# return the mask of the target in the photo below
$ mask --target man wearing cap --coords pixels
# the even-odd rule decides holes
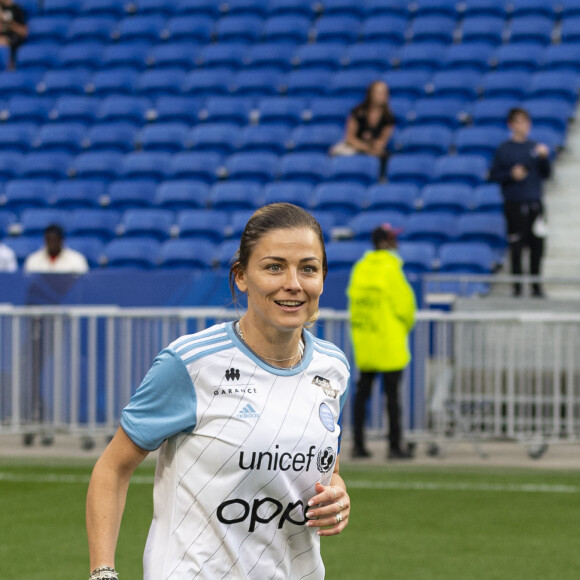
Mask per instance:
[[[403,272],[403,262],[397,252],[397,231],[388,224],[383,224],[372,232],[373,250],[369,250],[353,267],[347,292],[351,325],[351,334],[356,364],[360,371],[354,403],[354,447],[352,453],[354,458],[363,458],[371,455],[365,445],[364,430],[366,404],[371,392],[374,379],[377,373],[381,373],[387,400],[387,411],[389,422],[388,440],[389,444],[388,459],[407,459],[412,457],[411,449],[401,447],[401,410],[399,400],[399,386],[402,373],[410,360],[408,335],[414,325],[416,306],[414,293]]]

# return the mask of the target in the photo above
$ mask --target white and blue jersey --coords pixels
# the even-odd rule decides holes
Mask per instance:
[[[145,450],[160,449],[154,488],[154,514],[144,555],[144,580],[245,579],[323,579],[324,571],[316,529],[305,526],[308,500],[315,495],[314,483],[329,484],[339,449],[341,413],[348,389],[349,365],[343,353],[335,346],[303,331],[304,354],[300,365],[283,369],[269,365],[253,353],[237,335],[230,322],[178,339],[160,353],[121,417],[121,426],[134,443]]]

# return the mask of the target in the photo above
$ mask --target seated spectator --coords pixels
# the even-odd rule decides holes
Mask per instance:
[[[375,155],[381,159],[380,178],[384,177],[388,153],[386,147],[395,127],[395,118],[389,106],[389,91],[386,83],[378,80],[369,85],[364,101],[352,109],[346,123],[346,131],[345,140],[333,146],[330,150],[330,155],[347,155],[364,154]]]
[[[8,246],[0,241],[0,272],[15,272],[17,269],[17,259],[15,254],[13,250]]]
[[[16,61],[16,52],[18,48],[26,39],[28,35],[28,29],[26,23],[26,14],[23,8],[11,0],[0,0],[0,46],[9,46],[11,50],[11,67],[13,68]]]
[[[27,257],[24,264],[24,271],[28,273],[59,273],[82,274],[86,273],[89,268],[86,258],[80,253],[64,246],[64,234],[62,229],[59,225],[51,224],[44,231],[45,246]]]

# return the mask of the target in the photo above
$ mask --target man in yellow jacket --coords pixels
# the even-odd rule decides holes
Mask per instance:
[[[372,231],[373,250],[367,252],[353,267],[347,292],[351,325],[351,336],[354,349],[355,361],[360,373],[354,402],[354,440],[353,457],[369,457],[370,453],[365,446],[364,430],[366,403],[371,393],[373,381],[377,373],[381,373],[387,400],[387,410],[389,421],[389,448],[388,457],[394,459],[412,458],[412,450],[401,447],[401,410],[399,400],[399,386],[402,373],[411,359],[408,343],[408,335],[414,325],[416,306],[414,293],[403,272],[403,261],[397,253],[397,232],[387,223]]]

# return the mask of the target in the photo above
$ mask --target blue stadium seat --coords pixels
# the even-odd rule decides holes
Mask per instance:
[[[438,125],[452,129],[456,129],[467,120],[469,112],[469,105],[464,99],[450,98],[444,98],[434,99],[426,98],[415,101],[412,112],[409,115],[409,119],[413,126],[424,125]]]
[[[10,151],[0,151],[0,181],[3,182],[11,179],[20,174],[25,157],[23,154]]]
[[[174,215],[172,211],[163,209],[138,208],[136,209],[128,209],[123,213],[120,225],[120,230],[124,238],[134,237],[141,238],[151,238],[161,242],[170,238],[172,227],[174,223]]]
[[[456,25],[456,21],[455,17],[436,15],[427,15],[423,16],[419,15],[412,20],[409,32],[409,35],[413,43],[430,42],[438,42],[449,46],[454,40],[454,36]]]
[[[563,19],[561,24],[560,37],[562,43],[576,43],[580,42],[580,31],[579,27],[580,21],[580,13]]]
[[[379,177],[379,158],[368,155],[354,155],[345,157],[335,157],[330,160],[328,179],[335,181],[348,181],[358,183],[367,186],[377,182]]]
[[[111,95],[103,99],[98,109],[98,117],[101,122],[120,122],[131,123],[135,125],[141,125],[145,123],[148,117],[148,113],[153,108],[153,104],[151,100],[145,97],[139,97],[127,95]]]
[[[164,151],[172,153],[187,149],[190,143],[190,129],[188,125],[184,123],[171,122],[167,123],[156,123],[144,126],[138,134],[136,140],[143,150],[148,151]]]
[[[276,177],[278,162],[278,156],[273,153],[261,152],[237,153],[230,156],[225,162],[224,166],[229,179],[244,181],[250,181],[263,184],[269,181],[273,181]]]
[[[433,271],[435,267],[437,254],[437,248],[435,244],[423,241],[401,241],[398,246],[398,252],[403,261],[403,268],[406,273],[424,274]]]
[[[138,15],[160,15],[167,18],[173,15],[176,8],[175,2],[167,2],[167,0],[137,0],[135,9]]]
[[[185,210],[179,213],[177,217],[177,222],[180,238],[197,238],[208,239],[215,243],[219,243],[224,239],[229,220],[227,212],[215,210],[208,210],[200,209],[198,210]]]
[[[434,173],[436,156],[421,154],[398,154],[391,157],[387,166],[387,176],[389,181],[395,183],[409,183],[421,186],[432,179]]]
[[[415,71],[393,70],[385,73],[382,78],[387,83],[391,97],[402,97],[415,99],[425,96],[425,87],[431,75],[426,71]]]
[[[191,94],[198,97],[203,96],[228,95],[230,91],[230,86],[233,80],[233,73],[228,69],[214,69],[210,70],[196,70],[192,71],[186,75],[182,88],[182,93]]]
[[[481,242],[453,242],[441,245],[439,249],[439,271],[443,273],[461,273],[488,274],[492,273],[495,262],[495,255],[489,245]]]
[[[96,121],[98,111],[101,105],[101,100],[96,97],[77,95],[68,96],[66,95],[60,97],[54,101],[54,107],[50,114],[50,120],[61,122],[72,122],[81,123],[89,125]]]
[[[186,72],[179,68],[168,68],[166,69],[159,69],[147,70],[139,75],[136,85],[136,91],[140,94],[152,99],[163,96],[179,95],[186,78]]]
[[[453,183],[440,183],[438,184],[429,184],[424,187],[421,192],[421,211],[426,212],[438,212],[442,211],[458,215],[471,210],[474,204],[474,195],[473,190],[469,185]]]
[[[488,126],[505,128],[509,111],[513,108],[519,106],[520,102],[517,98],[493,98],[491,99],[485,99],[475,102],[471,114],[472,123],[476,126]]]
[[[551,45],[545,48],[541,65],[542,70],[570,70],[576,73],[580,72],[580,43],[571,43],[567,44],[557,44]]]
[[[243,43],[219,43],[207,45],[200,49],[197,60],[197,64],[205,69],[220,68],[228,68],[232,70],[239,70],[244,65],[245,57],[247,50],[247,45]]]
[[[59,45],[52,42],[43,42],[45,43],[24,44],[18,51],[16,57],[16,65],[19,70],[34,70],[42,72],[48,68],[56,68],[60,62],[60,53],[61,49]]]
[[[244,181],[228,180],[229,181],[214,184],[211,189],[210,198],[211,207],[216,210],[221,210],[231,212],[242,210],[248,210],[253,211],[262,205],[262,188],[261,184]]]
[[[298,183],[281,181],[267,184],[263,189],[264,203],[267,204],[278,202],[285,202],[292,203],[301,207],[306,208],[310,207],[310,202],[312,198],[313,186],[306,183]]]
[[[170,153],[164,152],[156,152],[143,151],[139,152],[128,153],[124,157],[121,172],[122,177],[126,179],[143,179],[160,181],[164,179],[168,176],[168,168],[172,157]]]
[[[366,7],[367,17],[375,16],[388,16],[390,15],[407,17],[408,13],[406,3],[404,0],[367,0]]]
[[[189,179],[200,180],[206,183],[212,183],[218,179],[218,170],[221,166],[222,159],[222,155],[218,153],[210,151],[192,151],[174,154],[169,167],[169,175],[171,179]]]
[[[418,126],[411,126],[406,128],[400,132],[395,143],[395,150],[404,153],[421,153],[437,155],[443,155],[448,153],[453,141],[453,132],[450,128],[439,125],[420,125]]]
[[[274,69],[284,72],[289,71],[293,66],[293,57],[296,51],[296,47],[294,43],[266,42],[264,43],[256,43],[248,47],[245,57],[245,68],[251,70],[263,68]]]
[[[229,154],[236,150],[240,141],[240,130],[238,126],[232,123],[209,123],[196,126],[190,132],[189,139],[192,149],[199,151],[210,151],[219,153],[224,155]]]
[[[322,153],[290,153],[281,157],[279,167],[280,179],[286,181],[297,181],[312,184],[316,184],[328,178],[329,174],[330,164],[328,156]]]
[[[36,123],[40,124],[47,121],[54,106],[54,99],[47,97],[17,96],[9,99],[0,109],[0,118],[2,121],[15,122],[25,121],[31,123]]]
[[[393,60],[394,64],[404,70],[422,70],[431,72],[441,68],[447,53],[447,47],[438,43],[432,42],[420,42],[405,45],[398,50]]]
[[[160,243],[152,239],[132,239],[120,239],[109,242],[104,249],[105,262],[107,268],[132,268],[150,270],[157,266],[160,252]]]
[[[365,252],[371,249],[367,241],[333,241],[326,244],[326,253],[329,272],[334,272],[342,270],[350,270],[356,261],[362,257]]]
[[[91,72],[86,69],[76,69],[74,70],[49,70],[43,75],[42,79],[37,86],[37,93],[44,95],[51,95],[55,97],[66,94],[75,94],[80,95],[85,94],[85,90],[91,78]]]
[[[322,69],[331,71],[335,71],[341,68],[346,48],[344,43],[329,43],[306,44],[299,47],[296,51],[293,60],[294,65],[302,70],[311,69]]]
[[[83,68],[93,70],[99,68],[102,62],[103,54],[105,45],[101,42],[90,40],[89,41],[75,42],[63,46],[59,54],[59,59],[58,68]]]
[[[559,99],[542,98],[540,99],[532,99],[523,101],[522,106],[529,113],[534,127],[549,127],[559,132],[564,133],[567,131],[568,125],[573,118],[574,108],[568,104]]]
[[[55,151],[57,152],[36,152],[28,153],[24,158],[20,173],[20,177],[32,178],[61,179],[67,177],[72,160],[72,156],[63,152]]]
[[[558,12],[560,8],[560,3],[542,0],[512,0],[509,5],[510,15],[513,18],[524,16],[543,16],[555,21]]]
[[[480,16],[495,16],[504,19],[507,15],[507,10],[508,6],[504,0],[471,0],[465,4],[463,12],[465,17]]]
[[[461,183],[465,183],[474,187],[480,184],[485,180],[488,169],[488,161],[482,156],[470,154],[464,155],[455,155],[443,156],[438,159],[435,165],[433,177],[434,181],[438,182]]]
[[[166,95],[158,97],[155,101],[154,114],[156,122],[181,122],[193,125],[197,123],[199,115],[204,106],[205,99],[192,96],[185,96]]]
[[[310,0],[270,0],[269,7],[269,13],[273,16],[303,16],[309,19],[313,18],[315,14],[315,7]]]
[[[51,208],[30,208],[22,211],[20,215],[20,223],[22,230],[22,235],[27,236],[42,236],[46,227],[52,224],[58,224],[66,230],[70,219],[70,212],[66,210]]]
[[[195,42],[202,44],[211,42],[215,27],[215,23],[213,19],[209,17],[201,15],[177,15],[166,22],[165,30],[161,32],[165,41],[176,42],[182,41]]]
[[[2,208],[12,211],[19,212],[28,208],[45,208],[50,204],[54,189],[53,181],[45,179],[16,179],[7,183],[2,197],[3,199]]]
[[[487,213],[489,212],[477,213],[473,212],[464,214],[458,218],[458,241],[473,242],[482,242],[488,244],[494,251],[497,257],[507,247],[507,233],[505,219],[504,215],[499,213]]]
[[[344,182],[328,181],[318,185],[313,192],[312,200],[310,205],[311,209],[318,211],[333,212],[337,224],[345,224],[352,215],[358,213],[363,210],[365,203],[366,195],[366,191],[363,185],[352,182]]]
[[[125,94],[130,95],[134,93],[137,87],[137,83],[140,78],[140,74],[132,68],[125,67],[116,69],[104,70],[95,73],[86,86],[86,92],[103,98],[110,95],[118,95]]]
[[[137,135],[137,128],[132,124],[125,122],[118,122],[116,123],[106,123],[96,124],[89,129],[86,134],[85,146],[93,152],[100,151],[127,153],[133,151],[135,147]]]
[[[314,97],[325,96],[331,81],[332,75],[331,71],[311,70],[295,70],[288,73],[283,82],[284,92],[289,96]]]
[[[228,237],[233,238],[238,244],[248,221],[253,214],[255,210],[245,210],[244,209],[231,212],[231,216],[230,223],[228,227]],[[234,254],[232,253],[230,257]]]
[[[107,151],[84,152],[74,159],[72,170],[76,178],[93,179],[97,179],[103,181],[109,181],[114,179],[118,176],[121,169],[122,162],[122,158],[117,152]]]
[[[543,71],[532,74],[526,97],[529,98],[554,98],[561,99],[572,105],[576,104],[578,97],[578,82],[579,76],[569,71]]]
[[[580,16],[580,2],[577,0],[562,0],[559,4],[561,12],[560,12],[562,20],[566,20],[571,17]]]
[[[509,133],[507,128],[495,127],[491,126],[487,127],[472,126],[457,130],[455,137],[455,146],[458,154],[472,154],[481,155],[490,161],[498,146],[505,140],[509,138]]]
[[[306,109],[305,115],[312,124],[322,125],[323,124],[330,124],[334,125],[341,124],[344,126],[349,115],[352,109],[357,103],[357,99],[350,97],[319,97],[311,99],[310,106]]]
[[[108,42],[112,39],[112,34],[117,23],[117,19],[109,16],[99,16],[94,15],[90,16],[81,16],[72,20],[68,28],[66,36],[67,42],[86,40],[91,40],[104,42]]]
[[[44,151],[63,151],[68,153],[75,154],[82,150],[87,129],[84,124],[73,122],[56,123],[43,125],[39,130],[33,142],[35,148]]]
[[[274,43],[273,42],[283,43],[304,44],[308,42],[311,26],[311,22],[310,18],[299,15],[274,15],[267,19],[264,23],[262,34],[264,42]]]
[[[9,151],[11,150],[23,153],[27,152],[32,148],[35,138],[38,133],[38,126],[34,123],[25,122],[25,121],[20,122],[16,121],[0,125],[0,151]]]
[[[455,98],[473,101],[479,97],[482,76],[479,72],[459,70],[460,71],[445,71],[435,72],[428,85],[427,91],[432,97],[441,98]]]
[[[124,42],[145,41],[155,43],[160,41],[162,33],[165,28],[166,20],[163,16],[157,15],[131,15],[120,20],[114,28],[112,36],[117,42]]]
[[[382,15],[378,14],[367,18],[363,23],[361,31],[363,42],[388,42],[397,45],[401,45],[405,43],[406,39],[406,33],[408,26],[408,21],[406,16],[400,16],[388,14]]]
[[[503,197],[501,193],[500,185],[496,183],[484,183],[474,189],[474,201],[473,210],[479,213],[486,212],[499,213],[503,213]]]
[[[67,234],[72,236],[81,237],[95,237],[104,242],[111,240],[117,236],[117,227],[120,222],[120,214],[116,211],[109,209],[75,209],[71,214],[67,229]]]
[[[505,31],[505,21],[503,17],[488,15],[468,15],[461,24],[461,37],[462,43],[484,43],[494,47],[502,44]]]
[[[190,179],[178,180],[165,181],[157,186],[154,202],[155,206],[174,211],[179,211],[187,209],[203,209],[208,205],[210,197],[210,189],[207,183]]]
[[[335,225],[335,217],[333,213],[324,211],[312,210],[310,212],[320,225],[323,235],[326,244],[331,240],[331,239]]]
[[[349,68],[355,69],[360,68],[373,69],[377,71],[385,71],[391,68],[391,61],[396,51],[396,46],[388,42],[365,42],[351,45],[347,47],[346,53],[342,58],[343,63]]]
[[[342,139],[344,132],[344,125],[318,124],[312,124],[308,125],[302,125],[294,129],[289,137],[290,148],[296,152],[314,151],[323,153],[328,151],[331,146]]]
[[[254,99],[250,97],[218,96],[214,97],[209,97],[206,101],[204,106],[200,108],[198,116],[200,121],[212,123],[222,123],[235,124],[241,126],[248,124],[253,107],[253,103]]]
[[[77,15],[81,9],[82,4],[82,0],[44,0],[42,13],[46,15],[54,16],[58,15],[62,16],[73,17]]]
[[[413,116],[414,100],[409,98],[400,97],[389,98],[389,104],[396,121],[395,130],[403,128],[410,122],[410,118]],[[436,101],[442,100],[441,98]],[[421,99],[417,99],[418,102]]]
[[[269,6],[269,0],[230,0],[226,6],[222,6],[222,10],[229,15],[234,15],[247,14],[264,17],[268,14]]]
[[[543,16],[531,16],[515,16],[510,20],[509,29],[509,42],[518,44],[529,43],[534,43],[543,46],[549,45],[552,41],[552,37],[554,25],[554,19]]]
[[[14,96],[27,96],[36,95],[37,89],[37,85],[42,78],[42,74],[35,70],[29,71],[0,71],[0,93],[5,101]]]
[[[257,69],[255,70],[243,70],[235,74],[231,86],[231,91],[239,96],[251,96],[255,97],[279,94],[279,90],[281,82],[284,77],[283,73],[277,70],[263,69]]]
[[[342,43],[351,44],[357,42],[361,28],[360,19],[357,17],[346,15],[329,15],[323,14],[320,18],[316,20],[313,30],[313,36],[316,43]]]
[[[153,179],[148,179],[144,178],[140,179],[121,179],[111,182],[107,189],[106,195],[104,199],[104,205],[115,210],[122,211],[132,208],[148,208],[153,205],[157,186],[157,182]]]
[[[198,44],[188,41],[174,41],[176,42],[160,43],[155,45],[147,51],[147,64],[158,69],[180,69],[187,71],[196,67],[199,54],[201,49]]]
[[[219,17],[221,14],[220,4],[215,2],[214,0],[175,0],[175,11],[176,17],[180,17],[189,16],[189,15],[213,19]]]
[[[145,70],[149,64],[149,54],[151,50],[151,45],[147,42],[137,41],[135,42],[128,42],[120,44],[109,44],[104,47],[101,63],[102,68],[131,68],[138,71]],[[154,66],[160,66],[156,60]]]
[[[405,214],[412,213],[416,209],[420,191],[417,185],[406,183],[381,183],[370,186],[367,191],[368,211],[383,211],[383,210],[396,211]]]
[[[105,193],[105,183],[96,180],[74,179],[75,180],[68,179],[56,182],[54,192],[52,203],[54,207],[66,209],[97,208],[100,206],[100,202]]]
[[[243,152],[255,151],[266,152],[272,152],[280,155],[285,153],[290,136],[290,129],[284,125],[248,125],[241,130],[238,151]]]
[[[97,238],[89,237],[67,236],[66,241],[66,246],[81,253],[86,259],[89,265],[89,268],[98,268],[105,259],[104,254],[105,243],[101,240]]]
[[[365,2],[356,3],[351,0],[323,0],[322,3],[321,9],[324,15],[345,15],[361,19],[367,15],[367,6]]]
[[[335,97],[350,97],[362,100],[365,96],[369,85],[373,82],[380,80],[380,73],[373,69],[350,69],[333,73],[331,79],[328,89],[328,95]]]
[[[538,44],[524,43],[512,43],[500,46],[494,51],[491,62],[495,63],[496,70],[522,70],[532,72],[539,68],[541,62],[545,51],[544,47]]]
[[[417,212],[409,216],[407,220],[403,231],[400,236],[400,241],[422,241],[431,243],[437,246],[457,239],[458,223],[459,218],[451,212],[443,212]]]
[[[532,75],[524,71],[493,71],[483,75],[481,82],[482,93],[485,99],[496,98],[509,98],[522,99],[527,94],[527,90],[530,84]]]
[[[257,41],[261,35],[264,22],[261,17],[251,15],[229,16],[226,15],[217,21],[215,30],[217,42],[239,42],[252,43]]]
[[[63,40],[67,33],[70,24],[72,20],[69,16],[59,15],[47,15],[45,16],[39,15],[31,18],[27,23],[28,29],[28,34],[27,43],[53,42],[57,43]]]
[[[13,250],[16,256],[19,268],[21,268],[29,255],[44,245],[41,237],[33,236],[34,237],[20,236],[18,237],[7,237],[2,241]]]
[[[167,269],[173,269],[182,268],[190,270],[210,270],[213,266],[213,258],[216,252],[216,245],[209,240],[195,239],[175,239],[164,242],[161,246],[159,256],[159,267]]]
[[[487,72],[490,66],[490,61],[494,48],[488,44],[477,42],[461,42],[463,43],[451,45],[447,47],[443,63],[444,68],[451,70],[473,70],[482,73]]]
[[[83,0],[81,10],[82,14],[95,17],[96,16],[109,16],[116,19],[124,17],[127,11],[126,4],[117,0]]]
[[[213,258],[216,265],[220,268],[229,268],[230,264],[239,248],[239,237],[234,239],[228,239],[217,245]]]

